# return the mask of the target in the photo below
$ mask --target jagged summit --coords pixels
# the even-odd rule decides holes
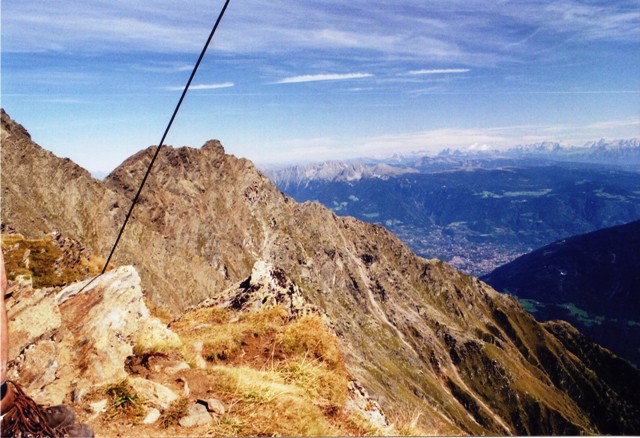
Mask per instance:
[[[133,264],[139,272],[148,302],[177,316],[208,298],[215,298],[249,277],[258,260],[287,275],[306,302],[322,309],[337,334],[348,373],[357,379],[392,417],[420,411],[419,424],[434,434],[518,434],[639,433],[640,411],[637,400],[629,396],[629,387],[640,381],[637,370],[603,350],[594,363],[586,354],[594,348],[574,331],[537,323],[514,299],[498,293],[485,284],[438,261],[418,257],[384,228],[337,215],[316,203],[299,204],[283,194],[248,161],[207,148],[167,148],[160,155],[116,254],[115,264]],[[3,223],[27,235],[31,230],[56,229],[79,240],[94,253],[105,254],[122,222],[124,213],[150,158],[149,151],[138,153],[120,166],[103,182],[81,177],[62,179],[63,161],[51,154],[36,163],[28,156],[19,155],[23,145],[44,156],[43,150],[18,132],[11,132],[2,146]],[[61,178],[26,178],[35,164],[36,175],[61,173]]]
[[[214,152],[218,154],[224,155],[225,151],[223,146],[220,141],[216,139],[211,139],[213,140],[208,140],[202,147],[203,150],[208,150]]]
[[[17,123],[9,117],[4,108],[0,108],[1,121],[2,131],[2,135],[1,137],[3,141],[7,137],[14,132],[31,140],[31,137],[27,130],[21,125]]]

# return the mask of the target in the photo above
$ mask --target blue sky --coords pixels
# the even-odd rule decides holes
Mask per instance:
[[[368,156],[382,156],[402,152],[488,145],[499,148],[547,140],[579,145],[591,140],[640,137],[640,0],[615,1],[399,0],[394,2],[373,0],[233,0],[188,94],[166,143],[198,147],[211,138],[220,139],[228,152],[262,164]],[[135,152],[159,141],[223,0],[141,1],[2,0],[2,107],[31,133],[36,142],[60,156],[66,156],[92,171],[109,171]]]

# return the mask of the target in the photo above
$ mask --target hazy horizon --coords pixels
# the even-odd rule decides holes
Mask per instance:
[[[602,138],[612,139],[640,138],[640,4],[637,0],[603,1],[432,1],[407,0],[391,3],[377,1],[265,2],[251,0],[237,3],[232,1],[165,143],[198,147],[211,138],[219,138],[227,152],[262,164],[378,156],[422,150],[429,152],[486,145],[499,148],[550,140],[577,145]],[[25,126],[40,145],[94,172],[108,172],[138,150],[158,142],[223,1],[197,1],[187,3],[102,1],[87,3],[7,0],[2,2],[2,105],[11,117]]]

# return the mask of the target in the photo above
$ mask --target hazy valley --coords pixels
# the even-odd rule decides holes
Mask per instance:
[[[633,221],[640,218],[640,144],[635,139],[610,145],[597,143],[590,147],[563,149],[558,145],[540,145],[497,153],[446,152],[434,157],[397,157],[382,161],[328,162],[267,171],[279,188],[298,201],[318,201],[339,214],[386,226],[420,256],[439,258],[470,274],[483,275],[521,255],[563,238]]]

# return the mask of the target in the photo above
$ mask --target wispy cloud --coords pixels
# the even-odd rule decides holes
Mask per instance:
[[[346,80],[368,78],[374,75],[370,73],[347,73],[345,74],[324,74],[304,75],[288,77],[275,82],[275,84],[284,84],[299,83],[321,81],[333,81]]]
[[[422,75],[443,74],[456,74],[467,73],[472,70],[465,68],[452,68],[450,69],[428,69],[412,70],[407,73],[413,75]]]
[[[428,4],[421,0],[404,0],[398,4],[377,0],[352,0],[347,7],[338,1],[302,2],[295,0],[276,0],[268,4],[255,0],[246,0],[231,7],[212,48],[235,53],[285,53],[313,50],[360,50],[358,55],[378,60],[382,56],[416,60],[423,59],[484,65],[528,56],[550,42],[598,40],[636,41],[640,34],[637,0],[613,0],[607,3],[564,0],[545,2],[526,0],[515,2],[453,0]],[[185,4],[162,0],[151,2],[129,2],[122,0],[86,3],[69,0],[51,2],[3,2],[3,51],[66,51],[83,52],[144,50],[156,52],[192,52],[200,47],[217,12],[210,1],[194,0]]]
[[[640,118],[628,118],[630,119],[614,120],[604,121],[598,122],[585,126],[586,129],[596,130],[600,130],[622,128],[634,128],[639,129],[640,125]]]
[[[359,156],[390,154],[394,151],[410,152],[415,151],[436,152],[446,148],[453,148],[466,149],[478,144],[485,145],[493,149],[502,149],[522,144],[536,143],[546,141],[558,141],[573,145],[582,145],[589,141],[600,138],[628,138],[640,136],[640,119],[636,118],[620,120],[608,120],[581,125],[559,124],[547,124],[515,125],[481,128],[447,128],[400,134],[396,135],[385,135],[360,139],[352,150]]]
[[[636,41],[640,34],[640,15],[637,2],[614,2],[608,5],[586,4],[572,0],[566,0],[549,3],[544,9],[543,16],[547,18],[546,26],[553,27],[565,32],[576,32],[582,39],[599,40],[623,40]]]
[[[189,90],[211,90],[215,89],[230,88],[236,85],[232,82],[223,82],[225,83],[209,84],[205,84],[191,85]],[[180,91],[184,89],[184,86],[171,86],[169,87],[163,87],[163,89],[173,91]]]
[[[346,159],[368,157],[383,157],[398,153],[426,152],[434,154],[446,148],[466,150],[489,149],[503,150],[521,144],[531,144],[546,141],[557,141],[561,143],[576,146],[601,138],[614,139],[640,137],[640,118],[631,118],[620,120],[609,120],[581,125],[541,124],[521,125],[512,125],[482,128],[447,128],[355,138],[322,137],[316,138],[287,140],[288,147],[283,151],[273,150],[263,156],[254,157],[261,163],[282,163],[326,160],[328,156],[332,159]]]
[[[172,74],[177,72],[192,71],[193,69],[193,65],[171,63],[163,62],[164,63],[146,64],[134,64],[130,66],[133,70],[152,73],[157,73]]]

